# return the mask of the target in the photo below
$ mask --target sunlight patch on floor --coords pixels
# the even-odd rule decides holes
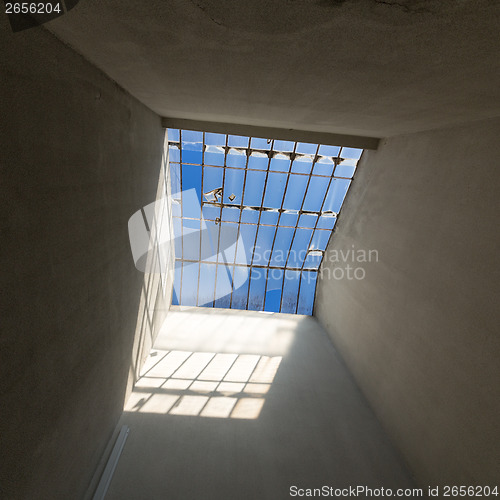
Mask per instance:
[[[156,350],[151,352],[144,366],[144,375],[138,380],[125,408],[126,413],[148,413],[217,418],[254,419],[258,418],[264,405],[266,395],[270,388],[282,360],[282,356],[268,356],[253,354],[241,354],[177,351],[164,351]]]

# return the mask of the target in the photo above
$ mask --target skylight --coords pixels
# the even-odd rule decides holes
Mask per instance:
[[[174,226],[176,262],[173,301],[174,305],[196,306],[304,314],[312,315],[318,271],[361,154],[361,149],[174,129],[168,129],[169,155],[172,184],[172,209]]]

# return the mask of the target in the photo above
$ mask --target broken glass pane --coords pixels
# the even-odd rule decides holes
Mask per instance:
[[[313,311],[313,307],[314,301],[315,291],[317,276],[317,272],[313,271],[303,271],[301,274],[300,290],[297,313],[300,314],[311,315]]]
[[[270,170],[285,172],[289,172],[288,171],[290,167],[290,160],[289,156],[282,154],[275,154],[271,160],[270,165]]]
[[[313,163],[313,158],[308,156],[297,156],[292,164],[291,172],[296,173],[309,174],[311,171]]]
[[[228,167],[241,168],[245,168],[246,166],[247,156],[244,150],[235,149],[231,148],[227,156],[226,160],[226,164]]]
[[[242,210],[241,221],[243,223],[257,224],[259,220],[259,216],[260,212],[256,210],[249,208],[245,208]]]
[[[234,284],[232,294],[231,307],[238,309],[246,309],[248,294],[249,272],[249,268],[245,267],[235,266],[234,269]]]
[[[270,150],[272,141],[268,139],[262,138],[251,138],[250,146],[252,149],[265,150]]]
[[[199,263],[184,262],[182,270],[182,279],[181,302],[182,305],[192,306],[196,306],[197,302]]]
[[[234,207],[224,207],[222,210],[222,221],[225,222],[239,222],[240,211],[238,208]]]
[[[287,177],[285,174],[274,172],[270,172],[267,179],[265,195],[264,199],[263,206],[270,208],[280,208],[282,203]]]
[[[274,151],[285,152],[293,152],[295,143],[291,141],[277,140],[275,140],[273,145],[273,149]]]
[[[233,274],[234,266],[230,265],[222,264],[217,264],[217,273],[215,293],[215,297],[214,307],[229,308],[230,304],[232,287]]]
[[[304,175],[298,175],[290,174],[288,184],[284,201],[283,205],[283,209],[298,210],[301,208],[304,197],[308,183],[309,177]]]
[[[224,196],[223,200],[225,205],[226,203],[233,204],[241,204],[243,196],[242,197],[244,179],[245,179],[245,170],[226,169],[224,184]]]
[[[278,221],[279,217],[279,211],[277,210],[270,210],[266,211],[262,211],[261,213],[260,224],[272,225],[276,225]]]
[[[212,307],[214,298],[214,289],[215,277],[216,265],[214,264],[200,263],[200,278],[198,298],[198,306]]]
[[[253,252],[253,248],[255,241],[256,232],[258,226],[255,224],[242,224],[240,227],[240,231],[237,250],[236,255],[236,263],[241,264],[250,265],[252,257]]]
[[[269,269],[267,276],[267,285],[265,299],[265,305],[264,310],[270,312],[279,312],[280,310],[281,297],[283,285],[283,280],[284,270],[280,269]]]
[[[297,228],[292,244],[290,253],[287,264],[287,268],[300,268],[305,258],[312,233],[312,229],[304,228]]]
[[[298,216],[298,211],[294,211],[288,210],[281,214],[281,216],[279,220],[279,225],[282,226],[294,226],[297,224]]]
[[[225,153],[224,148],[220,147],[212,146],[207,146],[204,155],[204,164],[206,165],[219,166],[224,167]]]
[[[252,171],[248,170],[247,174],[244,198],[243,197],[243,202],[245,206],[253,206],[260,207],[262,203],[263,195],[265,189],[266,172],[256,171]]]
[[[168,129],[168,141],[171,142],[179,142],[180,140],[180,133],[179,129]]]
[[[341,148],[338,146],[320,145],[318,152],[319,155],[324,156],[338,157]]]
[[[270,263],[271,266],[284,267],[288,256],[294,232],[294,228],[282,227],[278,227],[276,234],[276,238]]]
[[[210,133],[205,133],[205,144],[208,145],[224,147],[226,144],[226,135],[224,134]]]
[[[255,310],[259,311],[263,310],[264,296],[265,292],[266,278],[266,269],[260,268],[251,268],[250,283],[248,310]]]
[[[331,176],[333,172],[334,166],[334,162],[332,158],[327,156],[321,156],[318,160],[314,165],[313,171],[313,175]]]
[[[231,147],[244,148],[248,148],[249,144],[249,137],[233,135],[229,135],[228,138],[228,146]]]
[[[312,211],[317,212],[321,210],[324,198],[330,179],[325,177],[318,177],[312,176],[308,187],[303,207],[303,210]]]
[[[180,305],[181,292],[182,274],[182,262],[176,260],[174,270],[174,283],[173,290],[172,305]]]
[[[295,271],[286,269],[285,272],[285,277],[283,287],[282,299],[281,308],[281,312],[295,314],[297,306],[298,292],[300,280],[300,271]]]
[[[169,161],[172,162],[180,162],[180,150],[179,146],[175,144],[171,144],[169,147]]]
[[[341,162],[336,168],[334,174],[337,177],[345,177],[352,178],[355,172],[356,168],[357,160],[346,159]]]
[[[276,228],[271,226],[259,226],[257,235],[257,239],[254,251],[254,255],[253,264],[266,266],[268,265],[273,241]]]
[[[317,228],[323,229],[327,229],[331,230],[335,227],[336,217],[330,216],[324,216],[322,215],[319,219],[318,221]]]
[[[331,211],[337,213],[339,213],[351,181],[347,179],[339,179],[333,178],[330,185],[323,209],[323,211]]]
[[[316,144],[304,143],[298,142],[295,151],[298,154],[315,155],[318,149],[318,145]]]
[[[182,168],[182,217],[199,218],[201,213],[201,195],[202,173],[202,167],[195,165],[184,165],[183,163]]]
[[[269,162],[269,158],[267,154],[263,153],[264,152],[253,151],[249,157],[248,162],[248,168],[258,170],[267,170]]]
[[[183,259],[198,261],[200,258],[200,241],[201,235],[200,231],[201,227],[199,219],[195,220],[185,219],[183,221],[183,234],[182,238],[183,252]]]
[[[361,155],[363,151],[362,149],[354,148],[343,147],[341,153],[341,157],[344,158],[354,159],[356,160],[360,159]]]

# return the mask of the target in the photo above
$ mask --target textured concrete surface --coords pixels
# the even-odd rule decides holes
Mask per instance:
[[[472,123],[461,127],[387,139],[377,152],[365,152],[326,255],[317,290],[315,314],[327,329],[366,396],[422,484],[498,485],[500,457],[500,338],[498,334],[500,290],[498,211],[498,194],[500,190],[500,172],[498,168],[500,119]],[[347,264],[365,269],[365,280],[328,279],[327,271],[346,267],[339,253],[352,250],[378,250],[378,262],[353,262],[348,257]],[[341,262],[332,262],[336,251]]]
[[[320,488],[324,485],[337,488],[360,485],[373,487],[410,488],[414,485],[403,465],[334,349],[326,333],[315,319],[305,316],[211,309],[194,309],[170,313],[158,337],[144,373],[131,396],[120,423],[130,426],[130,433],[106,498],[110,500],[135,499],[266,499],[273,500],[290,498],[289,489],[292,485],[302,488]]]
[[[159,115],[199,120],[279,127],[381,137],[434,128],[500,114],[500,74],[497,69],[500,52],[500,2],[488,0],[287,0],[236,2],[230,0],[148,1],[146,5],[135,0],[85,0],[67,14],[49,23],[48,28],[84,55]]]
[[[1,106],[0,123],[1,285],[0,382],[1,404],[0,429],[0,498],[5,499],[81,499],[101,454],[121,414],[133,344],[144,275],[135,269],[128,239],[127,220],[135,211],[155,199],[162,158],[163,136],[159,118],[41,27],[13,34],[4,15],[0,20],[0,84]]]

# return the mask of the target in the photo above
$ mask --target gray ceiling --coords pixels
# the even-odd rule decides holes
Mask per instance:
[[[45,26],[100,68],[138,99],[162,116],[382,137],[433,128],[500,115],[500,2],[495,0],[207,0],[83,0],[70,12]]]

